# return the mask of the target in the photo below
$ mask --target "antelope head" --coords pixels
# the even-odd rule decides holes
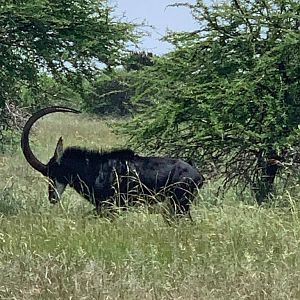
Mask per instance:
[[[49,179],[48,194],[49,192],[49,200],[52,204],[58,202],[68,183],[66,178],[64,177],[63,172],[60,167],[60,161],[63,154],[63,142],[62,137],[58,140],[54,154],[47,164],[42,163],[41,161],[36,158],[31,149],[29,143],[29,136],[30,130],[35,122],[42,117],[48,114],[58,112],[63,112],[80,113],[80,111],[73,109],[65,107],[57,106],[53,106],[41,110],[37,112],[29,118],[23,129],[21,140],[21,147],[24,155],[27,161],[31,166],[34,169],[41,173]]]

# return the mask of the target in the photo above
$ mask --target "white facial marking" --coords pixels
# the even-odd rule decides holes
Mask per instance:
[[[55,180],[55,186],[56,196],[60,199],[66,187],[66,185],[59,182]]]

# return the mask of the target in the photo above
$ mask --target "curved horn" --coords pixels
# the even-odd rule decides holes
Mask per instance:
[[[40,172],[44,175],[47,176],[47,166],[38,160],[35,156],[31,150],[29,143],[29,136],[30,130],[33,125],[37,120],[46,115],[51,113],[58,112],[63,112],[80,113],[80,111],[73,109],[65,107],[57,106],[52,106],[54,107],[49,107],[41,110],[32,115],[26,123],[23,129],[21,140],[21,147],[24,155],[28,163],[36,170]]]

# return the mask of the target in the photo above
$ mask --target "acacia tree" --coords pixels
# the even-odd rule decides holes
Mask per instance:
[[[300,134],[300,2],[296,0],[231,0],[208,5],[201,1],[189,6],[194,18],[198,21],[199,30],[191,33],[171,34],[165,38],[174,44],[175,50],[156,61],[155,65],[138,75],[136,105],[139,106],[139,100],[147,98],[152,105],[139,107],[141,112],[128,126],[131,137],[130,141],[135,146],[150,151],[191,158],[199,162],[208,169],[207,173],[225,178],[224,187],[241,183],[245,186],[250,185],[254,191],[258,203],[262,203],[272,191],[275,178],[280,168],[288,162],[293,166],[299,162]]]
[[[114,20],[111,14],[112,10],[107,4],[106,0],[9,0],[1,2],[0,7],[0,135],[4,132],[5,124],[3,109],[6,103],[13,101],[18,103],[21,88],[28,86],[32,89],[37,86],[39,76],[41,72],[48,74],[56,80],[64,79],[68,84],[73,83],[73,88],[80,88],[83,77],[91,79],[100,67],[111,67],[119,63],[120,57],[129,41],[135,41],[134,25]]]

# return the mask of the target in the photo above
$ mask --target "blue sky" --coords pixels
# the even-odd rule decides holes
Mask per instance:
[[[125,14],[125,20],[137,23],[141,23],[144,21],[148,24],[154,26],[154,30],[146,28],[152,36],[142,38],[141,48],[159,55],[167,52],[171,49],[171,45],[165,42],[159,41],[160,38],[165,35],[167,29],[174,31],[190,31],[197,28],[196,24],[187,8],[179,7],[167,7],[167,5],[181,1],[163,0],[110,0],[111,5],[116,5],[115,14],[118,18]],[[195,3],[195,0],[186,0],[181,2]]]

